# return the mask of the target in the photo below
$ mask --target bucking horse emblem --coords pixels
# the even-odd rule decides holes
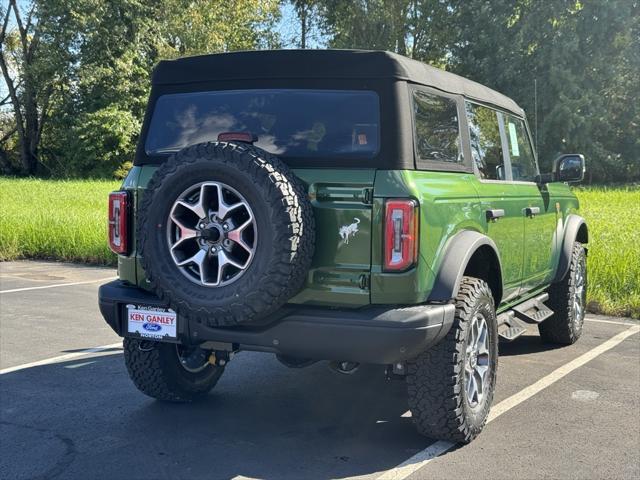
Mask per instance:
[[[339,235],[344,243],[345,244],[349,244],[349,238],[354,236],[359,231],[358,226],[360,222],[360,219],[354,217],[354,223],[347,225],[341,226],[339,230]]]

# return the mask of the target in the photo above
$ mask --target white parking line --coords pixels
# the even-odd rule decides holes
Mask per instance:
[[[638,321],[631,320],[621,321],[616,321],[599,319],[591,318],[585,318],[585,321],[600,323],[614,324],[619,325],[626,325],[624,326],[637,325]]]
[[[96,363],[96,361],[86,361],[88,362],[84,362],[68,365],[63,367],[63,368],[68,369],[74,369],[78,368],[92,364]]]
[[[7,368],[0,370],[0,375],[9,373],[29,368],[51,364],[63,362],[87,355],[88,354],[104,352],[116,348],[122,348],[122,342],[86,349],[80,351],[67,354],[38,361]],[[113,353],[121,353],[120,349],[119,351]]]
[[[25,291],[36,290],[61,287],[78,285],[95,283],[100,282],[112,280],[118,278],[114,276],[115,277],[110,277],[92,280],[66,283],[49,285],[30,287],[21,288],[5,290],[0,291],[0,294],[12,293]]]
[[[634,325],[587,352],[555,370],[531,385],[492,407],[487,422],[488,423],[564,377],[568,374],[602,354],[618,345],[627,338],[640,331],[640,325]],[[458,444],[446,441],[437,441],[400,464],[379,476],[377,480],[403,480],[425,466],[431,461]]]

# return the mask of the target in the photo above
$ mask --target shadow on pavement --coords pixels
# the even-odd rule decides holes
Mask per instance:
[[[302,370],[291,370],[279,364],[271,355],[243,353],[235,358],[212,393],[202,401],[186,405],[159,403],[139,393],[130,382],[121,355],[92,357],[91,362],[73,369],[65,367],[85,360],[36,367],[0,376],[1,405],[0,436],[3,451],[0,461],[0,478],[232,478],[238,475],[259,478],[330,478],[372,474],[395,466],[431,443],[414,432],[410,419],[400,417],[407,410],[404,381],[386,381],[381,367],[364,367],[353,375],[344,377],[329,371],[323,362]]]
[[[537,335],[524,335],[511,342],[507,342],[501,341],[499,344],[499,354],[501,357],[531,354],[556,350],[563,347],[562,345],[552,344],[543,342],[541,338]]]

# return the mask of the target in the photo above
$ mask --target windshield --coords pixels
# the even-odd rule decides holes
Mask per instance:
[[[379,147],[379,101],[376,92],[366,91],[270,89],[266,90],[244,90],[218,91],[162,95],[157,100],[148,131],[145,147],[147,155],[158,155],[172,153],[190,145],[208,141],[216,141],[219,134],[226,132],[247,132],[257,136],[258,140],[255,145],[277,155],[285,157],[322,157],[371,158],[377,154]]]

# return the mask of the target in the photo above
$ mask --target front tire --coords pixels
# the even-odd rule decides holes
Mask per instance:
[[[414,423],[421,434],[431,438],[467,443],[474,439],[482,430],[486,422],[494,393],[498,356],[497,325],[494,301],[491,290],[485,281],[471,277],[463,277],[456,301],[456,310],[454,322],[446,337],[436,346],[426,351],[408,364],[407,384],[409,405]]]
[[[225,368],[205,363],[195,368],[185,368],[181,362],[180,351],[181,347],[174,344],[140,340],[126,337],[123,342],[125,363],[130,377],[137,388],[146,395],[159,400],[173,402],[189,402],[205,395],[216,385]]]
[[[578,242],[574,242],[569,269],[563,279],[548,290],[549,295],[548,306],[554,311],[554,315],[540,323],[538,327],[541,338],[546,342],[567,345],[575,343],[582,334],[586,305],[587,275],[585,250],[582,244]]]

